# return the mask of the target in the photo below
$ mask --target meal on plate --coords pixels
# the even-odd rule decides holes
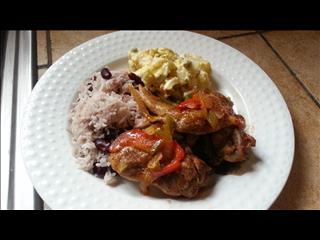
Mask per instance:
[[[114,184],[120,177],[138,183],[142,192],[147,195],[149,187],[155,187],[168,196],[192,198],[196,197],[202,188],[209,186],[210,179],[223,164],[236,164],[247,159],[251,147],[255,146],[255,139],[245,132],[246,123],[244,118],[233,111],[233,104],[231,100],[214,89],[211,77],[211,64],[200,57],[188,54],[180,55],[167,48],[153,48],[145,50],[132,49],[128,55],[128,63],[129,69],[121,71],[112,71],[106,67],[96,73],[82,84],[70,109],[68,130],[70,134],[73,147],[73,153],[80,168],[103,178],[107,184]]]

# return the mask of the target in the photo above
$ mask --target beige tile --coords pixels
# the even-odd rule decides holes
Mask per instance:
[[[38,69],[38,79],[40,79],[42,75],[46,72],[47,68],[43,68],[45,69]]]
[[[319,146],[320,140],[320,110],[276,56],[259,35],[252,35],[222,40],[227,44],[241,51],[259,65],[271,78],[277,86],[283,95],[289,108],[293,121],[295,133],[295,154],[293,166],[287,183],[284,189],[272,207],[272,209],[320,209],[320,160],[320,150]]]
[[[51,36],[51,40],[52,54],[53,62],[55,61],[67,52],[73,48],[81,44],[82,43],[98,36],[112,32],[113,31],[50,31]]]
[[[194,30],[194,32],[205,35],[210,37],[217,38],[225,37],[230,36],[241,34],[255,32],[252,30]]]
[[[46,31],[37,31],[37,57],[38,65],[44,65],[48,63],[47,60],[47,44],[46,35]]]
[[[320,101],[320,31],[272,31],[264,34],[264,35],[274,48],[296,74],[304,83],[309,89],[315,97],[316,96]]]

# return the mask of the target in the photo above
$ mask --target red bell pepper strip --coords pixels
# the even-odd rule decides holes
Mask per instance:
[[[185,156],[185,152],[181,146],[177,143],[175,141],[173,142],[175,149],[175,155],[172,161],[167,165],[159,171],[151,173],[155,177],[160,177],[171,173],[176,171],[180,169],[182,160],[183,160]]]
[[[176,108],[181,111],[185,110],[190,109],[198,110],[201,109],[202,105],[202,102],[198,95],[193,95],[193,97],[187,100],[182,102],[178,105],[177,104]]]
[[[110,152],[113,153],[120,151],[123,147],[127,146],[131,146],[143,151],[148,152],[155,143],[157,141],[161,140],[163,139],[155,135],[150,135],[143,131],[143,130],[138,129],[134,129],[129,131],[128,131],[121,134],[112,144],[109,149]]]
[[[174,152],[174,156],[171,162],[160,170],[155,172],[150,173],[157,178],[166,175],[175,171],[179,170],[181,166],[181,162],[182,162],[185,156],[185,151],[177,142],[173,141],[167,141],[160,137],[156,135],[150,135],[142,130],[138,129],[133,129],[133,130],[122,133],[112,144],[109,149],[110,152],[113,153],[120,151],[123,147],[127,146],[131,146],[140,150],[148,152],[152,147],[156,141],[164,141],[168,144],[166,149],[169,149],[169,145],[173,144]]]

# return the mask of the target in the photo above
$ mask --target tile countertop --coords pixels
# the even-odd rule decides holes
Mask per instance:
[[[292,169],[288,180],[282,192],[270,209],[320,209],[320,86],[320,31],[251,31],[247,30],[235,31],[219,31],[194,31],[221,41],[237,49],[254,61],[270,76],[281,92],[289,108],[293,121],[295,133],[295,154]],[[42,75],[50,65],[65,53],[76,46],[90,39],[113,31],[37,31],[38,49],[38,77]]]

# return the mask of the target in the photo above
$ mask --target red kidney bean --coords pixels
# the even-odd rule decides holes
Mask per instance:
[[[108,68],[103,68],[101,71],[101,76],[105,79],[107,80],[111,78],[112,76],[112,75]]]
[[[103,152],[108,152],[109,150],[109,148],[111,144],[110,142],[105,141],[105,139],[101,138],[97,139],[94,142],[97,149]]]
[[[129,79],[133,80],[134,81],[134,85],[138,85],[140,84],[144,86],[144,84],[139,76],[138,76],[132,72],[128,74]]]
[[[118,130],[114,129],[107,129],[109,130],[105,132],[104,137],[105,140],[110,142],[111,141],[115,139],[118,135]]]
[[[95,165],[94,165],[93,169],[93,173],[98,175],[98,176],[102,177],[104,176],[108,169],[108,167],[99,167]]]
[[[115,129],[111,128],[109,129],[106,131],[105,130],[104,136],[104,140],[107,142],[111,142],[117,138],[118,136],[119,135],[127,130],[123,129]]]

